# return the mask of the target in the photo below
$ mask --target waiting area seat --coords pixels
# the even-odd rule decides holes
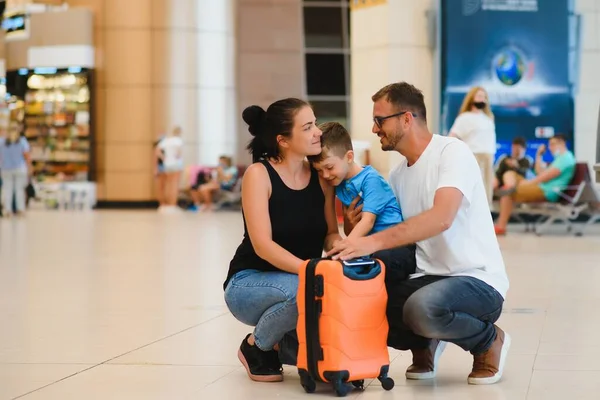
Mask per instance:
[[[239,209],[241,209],[241,194],[242,180],[246,167],[237,165],[238,173],[238,178],[236,182],[231,190],[220,190],[215,199],[215,208],[220,209],[224,207],[229,207]]]
[[[573,231],[573,222],[583,216],[588,218],[587,222],[583,224],[580,230],[574,233],[579,236],[584,234],[586,228],[600,220],[600,197],[591,176],[589,167],[586,162],[576,163],[575,172],[568,186],[563,190],[557,192],[560,198],[558,202],[524,203],[517,203],[512,214],[514,218],[525,223],[528,231],[530,223],[535,233],[540,235],[556,222],[564,223],[569,232]],[[529,222],[529,217],[537,217],[534,222]]]
[[[227,207],[233,209],[241,209],[241,188],[243,175],[247,167],[242,165],[237,165],[238,177],[234,185],[231,190],[221,190],[213,197],[214,206],[216,210]],[[190,192],[191,193],[192,187],[196,184],[197,180],[198,174],[203,173],[208,176],[212,176],[212,172],[215,168],[213,167],[197,165],[192,165],[186,168],[184,179],[187,187],[180,190],[178,198],[178,204],[184,208],[186,208],[193,204]]]

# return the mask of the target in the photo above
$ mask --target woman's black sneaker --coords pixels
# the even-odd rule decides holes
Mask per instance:
[[[273,350],[265,352],[260,349],[255,345],[251,345],[248,343],[249,333],[241,344],[238,353],[238,357],[246,369],[249,376],[252,380],[262,382],[279,382],[283,380],[282,367],[278,357],[278,353]]]

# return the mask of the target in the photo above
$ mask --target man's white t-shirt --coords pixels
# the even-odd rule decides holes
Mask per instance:
[[[183,145],[183,141],[181,137],[175,136],[171,136],[163,139],[159,142],[158,146],[164,153],[163,164],[165,168],[179,167],[183,164],[183,160],[181,154]]]
[[[495,232],[486,194],[478,164],[472,152],[466,144],[455,138],[437,135],[433,135],[432,140],[419,158],[412,166],[408,166],[406,158],[390,172],[389,180],[406,220],[432,208],[436,190],[445,187],[454,187],[461,191],[464,197],[457,214],[450,228],[438,235],[417,243],[416,257],[417,261],[417,273],[414,277],[422,275],[461,276],[470,276],[481,280],[493,287],[505,298],[509,285],[504,263]]]
[[[450,132],[455,134],[468,145],[473,153],[496,154],[496,138],[495,123],[489,116],[482,112],[469,112],[460,113],[455,120]]]

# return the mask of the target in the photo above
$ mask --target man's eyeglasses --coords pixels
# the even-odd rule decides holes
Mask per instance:
[[[406,113],[411,113],[413,117],[417,117],[417,114],[413,113],[409,111],[403,111],[398,113],[386,116],[380,117],[373,117],[373,121],[381,130],[383,122],[387,119],[395,117],[400,116]]]

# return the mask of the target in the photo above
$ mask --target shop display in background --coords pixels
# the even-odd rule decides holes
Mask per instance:
[[[4,131],[4,130],[8,129],[9,124],[10,120],[10,111],[6,99],[6,80],[3,76],[0,80],[0,131]]]
[[[23,69],[7,72],[7,89],[10,97],[9,102],[17,103],[19,99],[24,99],[22,121],[24,133],[31,146],[31,155],[34,167],[34,177],[37,182],[93,181],[93,138],[91,130],[91,71],[77,67],[72,67],[67,69],[45,68],[37,68],[33,70]]]

